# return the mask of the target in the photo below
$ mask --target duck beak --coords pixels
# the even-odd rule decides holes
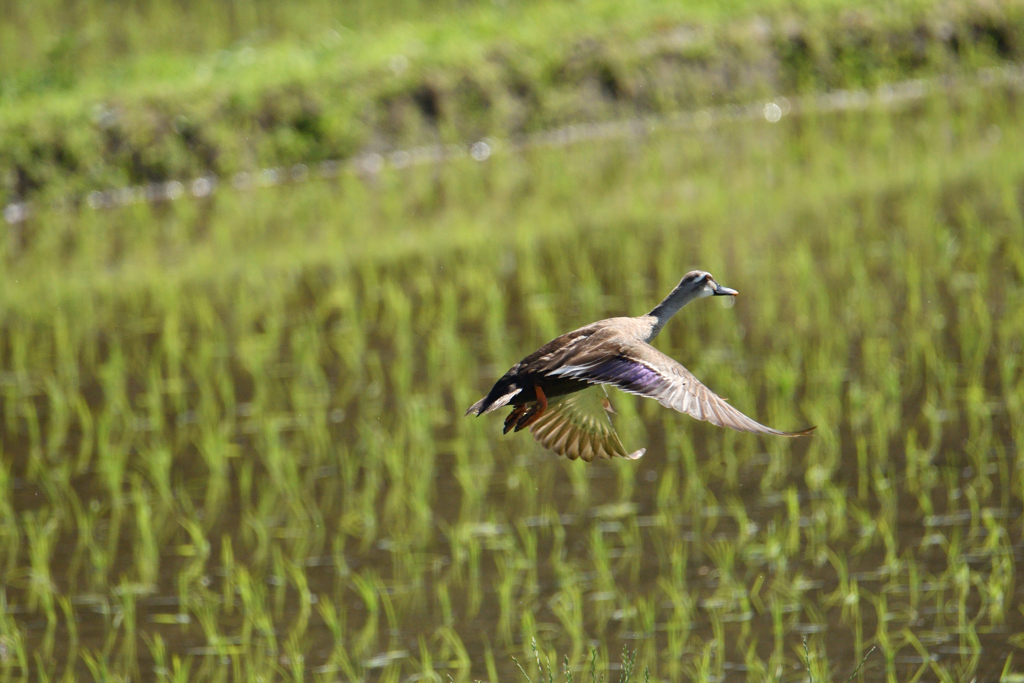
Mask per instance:
[[[714,292],[714,296],[734,296],[738,295],[738,291],[730,288],[725,287],[715,282],[716,288]]]

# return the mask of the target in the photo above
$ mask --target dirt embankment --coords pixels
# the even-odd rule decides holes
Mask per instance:
[[[398,61],[376,72],[326,74],[243,91],[222,85],[201,91],[177,92],[138,98],[112,97],[102,102],[0,122],[0,206],[13,202],[73,197],[90,190],[278,166],[347,158],[360,153],[428,143],[465,143],[487,136],[512,137],[554,126],[684,110],[785,94],[869,86],[877,83],[1022,60],[1024,56],[1024,4],[1017,0],[982,5],[951,5],[911,15],[887,16],[852,10],[817,16],[759,16],[717,28],[683,24],[659,26],[642,38],[624,38],[612,32],[560,46],[542,56],[531,55],[511,44],[496,43],[483,61],[442,67]]]

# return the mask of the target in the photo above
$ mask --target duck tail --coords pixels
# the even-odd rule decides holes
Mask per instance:
[[[502,407],[508,404],[516,395],[520,393],[521,389],[513,386],[512,389],[503,395],[493,398],[492,397],[495,392],[494,390],[486,396],[475,403],[466,411],[465,416],[472,414],[477,416],[489,413]]]
[[[464,416],[468,416],[471,414],[478,416],[481,412],[485,403],[486,403],[487,397],[484,397],[475,403],[465,412]]]

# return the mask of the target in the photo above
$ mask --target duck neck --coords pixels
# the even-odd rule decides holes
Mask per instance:
[[[682,308],[694,300],[702,297],[702,290],[683,289],[681,285],[673,289],[666,298],[647,315],[655,319],[647,342],[655,338],[667,322]]]

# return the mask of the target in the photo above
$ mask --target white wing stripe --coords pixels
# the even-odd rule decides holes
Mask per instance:
[[[596,366],[596,362],[591,364],[579,365],[566,365],[547,373],[547,376],[554,376],[577,377],[583,375],[589,370]]]

